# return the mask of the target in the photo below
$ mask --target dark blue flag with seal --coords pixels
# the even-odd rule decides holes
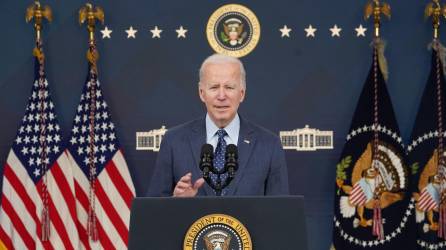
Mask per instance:
[[[413,181],[411,184],[411,190],[416,203],[415,218],[416,216],[416,239],[417,249],[446,249],[446,243],[445,238],[446,234],[445,191],[445,175],[446,171],[444,155],[444,140],[445,134],[444,121],[446,120],[445,111],[445,103],[446,97],[444,72],[443,68],[444,62],[444,48],[437,39],[431,43],[432,50],[431,71],[425,87],[412,132],[411,139],[407,148],[408,156],[408,161],[413,177]]]
[[[373,58],[371,68],[359,99],[357,105],[340,159],[336,167],[336,179],[334,213],[333,240],[332,249],[340,250],[373,249],[384,249],[388,250],[401,249],[414,249],[414,237],[410,238],[414,209],[414,202],[409,193],[409,187],[408,170],[405,163],[404,147],[391,102],[386,86],[385,77],[387,73],[387,68],[384,56],[384,43],[378,38],[373,41]]]

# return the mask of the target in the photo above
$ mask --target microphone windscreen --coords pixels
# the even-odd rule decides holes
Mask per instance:
[[[235,155],[236,157],[238,154],[237,146],[233,144],[228,144],[226,148],[226,153],[236,154]]]
[[[213,146],[210,144],[204,144],[202,147],[201,152],[201,156],[206,155],[204,154],[208,154],[212,155],[213,153]]]

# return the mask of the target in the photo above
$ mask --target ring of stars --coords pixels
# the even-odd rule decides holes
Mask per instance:
[[[237,242],[238,242],[238,246],[243,246],[241,242],[241,240],[239,236],[232,228],[225,225],[211,225],[206,227],[201,231],[200,231],[196,237],[196,239],[197,239],[201,238],[201,234],[202,235],[210,230],[220,229],[223,228],[227,230],[227,231],[231,231],[232,235],[236,236]],[[195,244],[194,245],[194,250],[198,250],[197,247],[199,245]],[[242,250],[240,247],[239,250]]]
[[[409,217],[412,213],[412,211],[415,207],[415,202],[414,198],[411,198],[410,202],[398,227],[390,233],[384,236],[384,240],[362,240],[350,235],[343,230],[341,226],[341,222],[334,215],[334,226],[340,230],[336,230],[344,240],[349,242],[349,243],[364,247],[369,247],[376,246],[381,244],[385,244],[386,242],[390,242],[392,238],[396,238],[402,231],[406,226],[406,224],[409,219]]]
[[[438,138],[439,136],[439,132],[437,131],[430,131],[420,136],[416,139],[412,140],[412,142],[408,144],[408,145],[407,149],[408,153],[412,151],[423,142],[432,138]],[[446,132],[443,132],[443,137],[446,137]]]
[[[446,241],[444,241],[437,243],[431,243],[421,240],[417,240],[417,244],[422,247],[426,249],[433,250],[441,249],[442,248],[446,246]]]
[[[392,137],[394,139],[404,148],[405,148],[405,146],[401,137],[395,132],[394,133],[391,129],[384,127],[386,126],[379,125],[375,127],[374,125],[369,126],[363,125],[365,126],[354,129],[346,136],[346,140],[348,141],[350,140],[361,133],[370,132],[377,130],[377,131]]]

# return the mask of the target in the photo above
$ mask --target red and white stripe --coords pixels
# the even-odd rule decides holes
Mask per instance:
[[[428,189],[423,189],[423,190],[420,197],[418,202],[418,206],[419,210],[426,211],[439,208],[437,203],[432,196],[427,190]]]
[[[41,194],[42,179],[35,184],[12,149],[8,156],[7,161],[4,167],[3,186],[0,211],[0,239],[8,249],[78,249],[79,245],[79,241],[76,224],[76,216],[74,192],[74,181],[71,166],[65,153],[61,154],[59,158],[53,164],[46,173],[49,198],[50,234],[49,241],[41,242],[41,212],[43,204]]]
[[[350,203],[355,206],[359,205],[360,206],[364,205],[365,204],[367,200],[367,197],[358,181],[354,186],[350,194],[349,199]]]
[[[82,249],[127,249],[130,217],[130,209],[132,200],[135,196],[135,192],[132,180],[126,163],[121,151],[119,149],[111,160],[105,166],[105,167],[97,177],[95,185],[96,189],[95,192],[96,198],[95,209],[99,238],[98,242],[92,242],[89,238],[87,232],[87,227],[89,203],[89,192],[90,184],[88,178],[77,164],[68,150],[67,153],[72,164],[75,178],[75,187],[76,205],[79,233],[82,244]]]

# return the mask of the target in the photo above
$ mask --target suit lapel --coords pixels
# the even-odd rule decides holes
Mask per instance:
[[[227,191],[227,195],[233,195],[237,189],[241,179],[242,179],[246,168],[247,163],[250,157],[256,142],[256,138],[255,135],[254,130],[250,124],[245,120],[240,117],[240,129],[238,141],[238,158],[239,168]]]
[[[206,143],[206,127],[204,119],[199,119],[193,124],[191,132],[189,136],[189,140],[191,149],[194,160],[194,166],[192,166],[192,173],[196,178],[200,178],[203,174],[199,168],[200,158],[201,149],[202,145]],[[205,183],[202,188],[208,196],[215,195],[213,191],[209,185]]]

